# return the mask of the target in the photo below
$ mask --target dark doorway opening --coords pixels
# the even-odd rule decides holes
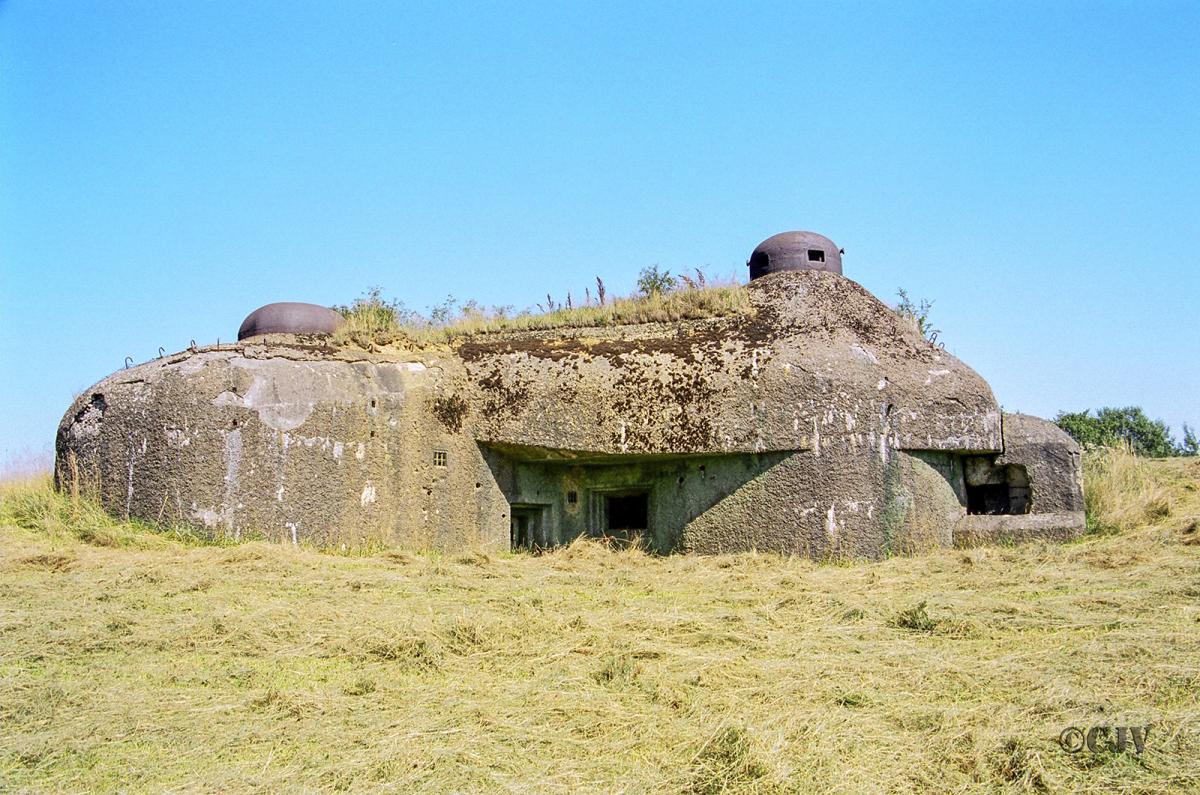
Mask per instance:
[[[967,509],[969,514],[996,515],[1015,515],[1030,513],[1032,492],[1026,468],[1022,465],[1014,464],[996,466],[983,457],[966,462],[966,483]]]
[[[1002,515],[1011,513],[1008,484],[1000,484],[987,484],[967,487],[968,509],[968,514]]]
[[[550,547],[550,540],[547,536],[544,519],[547,506],[537,505],[513,505],[511,512],[511,546],[514,551],[519,550],[536,551]]]
[[[605,530],[611,534],[628,535],[632,532],[645,532],[648,528],[648,492],[637,492],[605,496]]]

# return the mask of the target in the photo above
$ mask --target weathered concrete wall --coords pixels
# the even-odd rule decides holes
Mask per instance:
[[[597,535],[601,530],[600,503],[608,492],[646,491],[651,499],[647,543],[654,551],[713,553],[750,549],[816,557],[844,556],[875,557],[952,544],[952,529],[965,513],[960,460],[954,455],[940,452],[894,454],[885,465],[872,456],[817,456],[811,451],[683,457],[620,457],[582,462],[515,461],[502,457],[514,474],[501,478],[513,503],[545,506],[548,527],[556,531],[538,542],[541,546],[565,543],[582,534]]]
[[[685,527],[681,549],[706,553],[754,549],[821,558],[835,556],[878,558],[890,554],[949,544],[951,529],[963,510],[948,481],[923,459],[901,451],[884,462],[873,456],[817,456],[810,452],[791,454],[724,498]]]
[[[745,453],[826,449],[832,454],[876,454],[884,463],[892,449],[1001,451],[1000,411],[989,387],[972,369],[933,345],[855,282],[832,273],[810,271],[772,274],[750,285],[754,316],[676,323],[483,335],[457,347],[470,377],[463,385],[463,398],[474,410],[470,421],[484,443],[618,454]]]
[[[1016,515],[969,515],[964,517],[955,528],[953,536],[955,547],[965,548],[982,545],[1021,543],[1034,540],[1061,542],[1077,538],[1085,529],[1085,519],[1083,511],[1056,513]]]
[[[1047,506],[1070,505],[1079,483],[1059,470],[1079,463],[1061,439],[1021,418],[1004,424],[989,386],[967,366],[927,342],[857,284],[834,274],[812,271],[772,275],[753,282],[751,316],[665,324],[475,335],[440,349],[370,353],[329,348],[321,338],[265,337],[226,347],[188,352],[118,372],[81,395],[61,422],[57,447],[59,478],[80,472],[114,513],[162,523],[185,522],[235,536],[249,534],[329,545],[394,544],[448,548],[509,546],[512,506],[544,506],[548,541],[561,542],[598,528],[597,501],[610,489],[644,488],[651,493],[648,528],[654,549],[711,552],[753,548],[799,554],[871,556],[954,542],[950,532],[964,517],[962,454],[1004,455],[1028,464],[1034,490]]]
[[[1023,414],[1003,414],[1004,453],[996,459],[998,464],[1013,464],[1025,467],[1030,483],[1031,514],[1083,512],[1084,508],[1082,488],[1082,471],[1081,448],[1070,436],[1051,421]]]
[[[82,479],[97,486],[104,504],[114,513],[162,523],[187,523],[236,536],[250,533],[328,544],[364,545],[386,543],[436,546],[469,543],[507,545],[507,506],[473,440],[430,420],[430,404],[445,363],[435,356],[401,363],[337,357],[294,346],[239,345],[232,349],[179,355],[118,372],[81,395],[60,426],[58,472],[61,479],[71,471],[67,458],[73,456]],[[450,467],[434,467],[433,450],[445,451]]]
[[[1086,522],[1083,498],[1081,448],[1071,437],[1050,421],[1024,414],[1003,414],[1004,454],[994,457],[995,472],[1017,469],[1028,483],[1025,489],[1009,489],[1014,495],[1024,492],[1028,500],[1028,513],[1023,515],[966,515],[956,526],[954,536],[955,546],[969,546],[986,543],[1015,543],[1037,538],[1052,540],[1067,540],[1078,536],[1085,530]]]

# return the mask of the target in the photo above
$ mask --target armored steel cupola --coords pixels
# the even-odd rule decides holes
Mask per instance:
[[[301,334],[332,334],[343,320],[339,313],[327,307],[313,304],[296,302],[277,302],[260,307],[247,316],[238,331],[238,340],[266,334],[278,333]]]
[[[751,280],[776,272],[803,270],[821,270],[842,274],[841,251],[833,241],[819,234],[803,231],[792,231],[777,234],[765,240],[754,249],[748,262]]]

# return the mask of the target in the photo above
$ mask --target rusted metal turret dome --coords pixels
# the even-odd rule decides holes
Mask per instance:
[[[777,234],[765,240],[754,249],[748,262],[751,280],[776,272],[800,270],[821,270],[842,274],[841,249],[831,240],[816,233],[804,231],[792,231]]]
[[[278,333],[305,334],[331,334],[343,321],[342,316],[330,308],[314,304],[295,302],[278,302],[265,305],[251,312],[242,323],[238,333],[238,340],[265,334]]]

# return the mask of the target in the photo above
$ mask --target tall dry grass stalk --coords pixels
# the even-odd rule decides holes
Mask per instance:
[[[154,528],[137,521],[125,521],[112,517],[100,504],[98,482],[94,474],[85,472],[74,457],[70,455],[57,475],[57,487],[50,473],[0,480],[0,526],[14,526],[61,543],[79,541],[96,546],[159,549],[176,542],[192,545],[215,543],[185,525]]]
[[[1127,445],[1088,450],[1084,457],[1084,492],[1089,528],[1099,532],[1124,532],[1161,521],[1171,514],[1173,502],[1172,489],[1149,460],[1136,456]]]

